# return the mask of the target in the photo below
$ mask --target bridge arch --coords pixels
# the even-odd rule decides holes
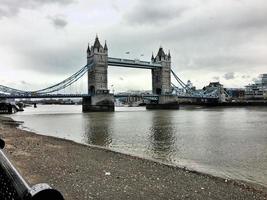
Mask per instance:
[[[94,93],[95,95],[95,87],[91,85],[89,88],[89,94],[93,95]]]
[[[162,91],[161,88],[156,88],[156,93],[157,95],[161,95]]]

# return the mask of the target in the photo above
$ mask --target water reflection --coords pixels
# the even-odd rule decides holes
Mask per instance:
[[[114,114],[112,113],[86,113],[88,114],[84,114],[83,122],[84,137],[84,142],[90,144],[104,146],[108,146],[112,143],[112,139],[111,134],[113,130],[113,126],[112,128]]]
[[[174,150],[174,146],[176,139],[173,126],[172,127],[171,117],[171,113],[173,112],[167,112],[161,111],[163,112],[153,112],[152,121],[151,127],[149,129],[150,133],[149,135],[149,139],[150,143],[148,151],[152,154],[153,158],[158,159],[165,160],[169,160],[169,159],[171,155]]]

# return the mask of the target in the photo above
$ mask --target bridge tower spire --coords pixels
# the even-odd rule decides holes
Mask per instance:
[[[108,51],[108,49],[106,41],[105,40],[104,50],[107,51]]]
[[[151,62],[153,63],[155,59],[154,57],[154,53],[152,52]]]
[[[90,45],[88,42],[87,55],[87,60],[89,58],[91,54]]]

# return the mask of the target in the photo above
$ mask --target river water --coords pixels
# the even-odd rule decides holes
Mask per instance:
[[[173,111],[146,111],[143,107],[133,108],[116,108],[116,112],[112,113],[82,113],[80,105],[38,105],[38,108],[27,107],[24,112],[19,112],[12,116],[14,120],[20,121],[24,121],[21,128],[37,132],[37,133],[47,135],[73,140],[77,142],[103,146],[117,151],[147,158],[151,158],[195,170],[226,178],[243,180],[267,186],[267,108],[261,107],[239,108],[215,108],[183,107],[179,110]]]

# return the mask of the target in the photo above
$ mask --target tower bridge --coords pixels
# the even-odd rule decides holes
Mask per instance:
[[[171,56],[170,51],[167,55],[161,46],[157,54],[152,56],[151,61],[143,61],[136,59],[127,59],[108,57],[108,48],[106,42],[103,47],[97,36],[92,46],[88,45],[87,52],[87,64],[78,71],[66,79],[56,84],[46,88],[34,91],[25,91],[1,85],[0,86],[0,99],[17,98],[83,98],[83,112],[100,111],[114,111],[114,97],[118,97],[118,95],[111,94],[108,89],[108,66],[144,69],[150,69],[152,76],[152,94],[142,96],[152,101],[147,107],[149,109],[177,109],[179,106],[178,102],[180,98],[186,98],[197,99],[203,101],[220,101],[221,88],[217,88],[209,89],[209,91],[194,91],[190,88],[172,71]],[[87,86],[89,91],[85,94],[59,94],[59,92],[75,83],[86,74],[88,78]],[[171,74],[177,82],[179,87],[171,82]]]

